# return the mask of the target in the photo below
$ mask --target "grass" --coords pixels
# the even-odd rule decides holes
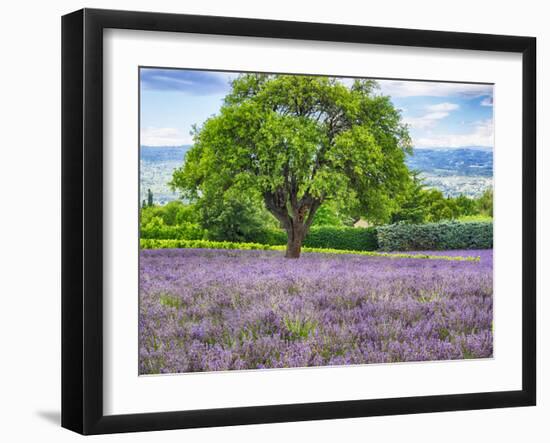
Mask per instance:
[[[466,215],[458,218],[457,220],[461,222],[493,222],[493,218],[491,216],[485,215]]]

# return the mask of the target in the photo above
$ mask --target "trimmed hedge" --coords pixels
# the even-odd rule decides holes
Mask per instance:
[[[379,249],[383,251],[441,250],[464,249],[489,249],[493,247],[493,222],[468,222],[446,221],[447,222],[431,223],[419,225],[403,223],[377,227]]]
[[[256,243],[267,245],[286,245],[287,241],[287,235],[285,231],[280,229],[266,228],[250,233],[246,237],[245,242]]]
[[[327,248],[343,250],[366,251],[372,251],[378,248],[376,228],[370,228],[338,227],[328,226],[310,227],[309,232],[305,239],[303,244],[305,247],[318,248]],[[278,229],[269,229],[258,233],[246,240],[251,242],[272,245],[286,245],[287,241],[287,235],[285,231]]]
[[[376,228],[342,227],[321,226],[319,227],[312,227],[309,232],[304,241],[304,246],[315,248],[328,248],[345,250],[364,251],[373,251],[378,249],[377,232]]]
[[[189,248],[198,249],[215,249],[238,250],[261,250],[284,251],[286,247],[279,245],[269,245],[253,243],[220,242],[205,240],[173,240],[151,239],[140,239],[140,247],[143,249],[185,249]],[[389,253],[370,251],[361,251],[317,248],[303,247],[301,252],[310,253],[341,254],[348,254],[366,256],[394,258],[424,259],[454,261],[469,261],[480,262],[480,256],[451,256],[437,255],[417,254],[395,253]]]

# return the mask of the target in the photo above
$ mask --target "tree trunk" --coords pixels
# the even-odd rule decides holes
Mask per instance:
[[[264,192],[264,200],[266,207],[279,221],[287,233],[287,245],[285,257],[296,259],[300,257],[301,249],[303,241],[313,221],[314,216],[317,210],[322,203],[322,199],[315,199],[306,193],[298,202],[296,189],[292,193],[288,193],[284,187],[273,192]]]
[[[287,235],[288,237],[285,258],[294,258],[296,259],[300,257],[301,249],[302,245],[305,235],[305,226],[291,226],[287,231]]]

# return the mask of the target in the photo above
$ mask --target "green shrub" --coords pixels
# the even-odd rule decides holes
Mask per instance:
[[[286,245],[287,241],[287,235],[285,231],[281,229],[265,228],[248,234],[245,239],[246,242],[258,243],[268,245]]]
[[[303,246],[315,248],[328,248],[345,250],[372,251],[378,248],[376,228],[333,227],[331,226],[321,226],[317,227],[312,227],[305,239]]]
[[[314,248],[327,248],[345,250],[370,251],[377,249],[377,237],[375,228],[359,228],[347,227],[325,226],[312,226],[304,241],[303,246]],[[285,231],[280,229],[265,229],[246,238],[247,242],[259,243],[270,245],[286,245],[287,241],[287,235]]]
[[[488,249],[493,247],[493,222],[468,222],[446,221],[445,222],[422,224],[407,224],[403,223],[377,227],[379,249],[385,251],[433,250],[472,249]]]
[[[189,204],[185,204],[178,200],[174,200],[163,206],[159,205],[147,206],[140,209],[140,222],[142,227],[150,223],[153,218],[160,218],[165,225],[171,226],[188,223],[198,223],[198,214],[195,205]]]
[[[166,225],[161,217],[155,216],[146,224],[140,228],[140,238],[147,239],[183,239],[194,240],[203,239],[206,235],[205,230],[195,223],[184,223],[177,225]]]

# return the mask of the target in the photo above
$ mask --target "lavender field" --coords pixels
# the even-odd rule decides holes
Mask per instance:
[[[357,256],[305,253],[298,261],[285,259],[279,251],[259,251],[192,249],[145,250],[141,251],[139,332],[140,336],[139,374],[254,369],[458,359],[491,357],[493,352],[492,320],[493,308],[492,250],[443,251],[443,255],[480,256],[481,261],[458,261]]]

